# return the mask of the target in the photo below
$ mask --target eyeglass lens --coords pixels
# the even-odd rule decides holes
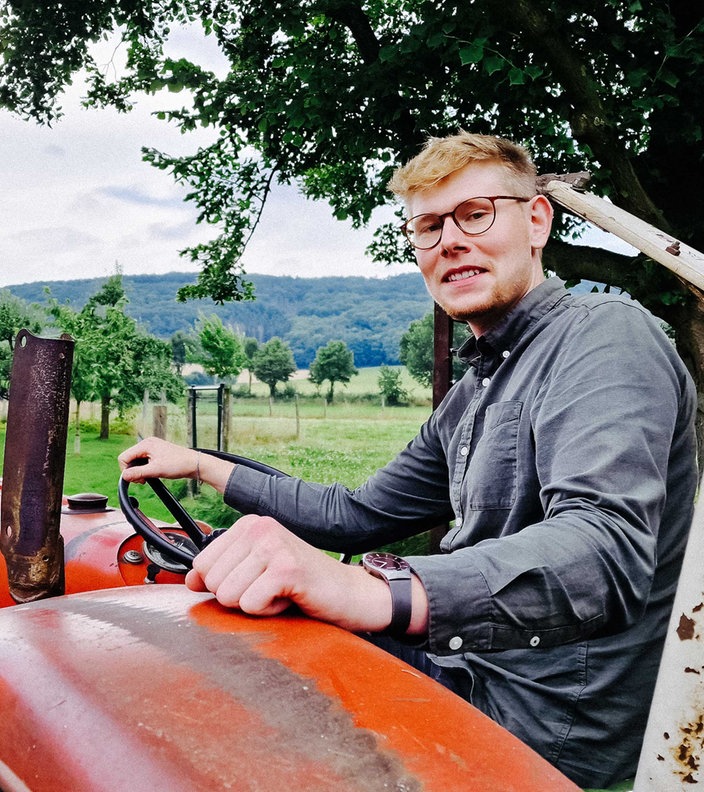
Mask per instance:
[[[445,217],[451,216],[458,227],[465,233],[471,235],[478,235],[488,230],[494,222],[495,208],[493,201],[488,198],[479,197],[468,200],[458,205],[453,212],[443,216],[432,214],[423,214],[410,219],[405,227],[405,233],[412,245],[420,249],[427,249],[435,246],[440,240],[442,233]]]

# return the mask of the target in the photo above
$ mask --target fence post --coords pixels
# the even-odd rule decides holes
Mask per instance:
[[[186,427],[187,441],[188,446],[192,448],[197,447],[196,407],[197,392],[193,387],[189,387],[187,393]]]
[[[197,446],[196,411],[196,406],[197,392],[191,385],[187,390],[186,423],[186,442],[189,447],[194,448]],[[198,493],[198,483],[193,479],[188,479],[188,492],[191,497],[195,497]]]
[[[167,436],[167,405],[154,405],[153,410],[153,432],[154,436],[165,440]]]
[[[147,436],[148,432],[148,408],[150,399],[149,396],[149,390],[145,389],[143,393],[141,427],[140,425],[139,434]]]
[[[223,450],[223,400],[224,384],[220,383],[217,388],[217,421],[216,442],[217,450],[219,451]]]
[[[223,406],[222,435],[222,450],[226,452],[229,451],[231,427],[231,390],[230,386],[225,386],[223,394]]]

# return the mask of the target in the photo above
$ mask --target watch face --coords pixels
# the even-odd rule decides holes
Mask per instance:
[[[408,563],[403,559],[388,553],[378,553],[369,553],[364,556],[364,562],[367,567],[385,571],[400,570],[404,570],[409,568]]]

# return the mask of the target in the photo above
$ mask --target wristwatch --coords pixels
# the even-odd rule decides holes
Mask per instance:
[[[390,589],[392,601],[392,616],[390,626],[383,632],[393,635],[401,635],[405,634],[410,624],[412,609],[412,578],[411,567],[406,560],[390,553],[380,552],[366,553],[362,558],[362,565],[367,572],[387,582]]]

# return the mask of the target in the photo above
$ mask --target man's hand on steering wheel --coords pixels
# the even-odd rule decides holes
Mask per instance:
[[[151,436],[119,454],[118,461],[122,471],[122,478],[129,483],[145,483],[147,479],[162,478],[171,479],[188,478],[195,479],[208,484],[223,494],[228,479],[236,463],[211,454],[203,453],[195,449],[186,448]]]

